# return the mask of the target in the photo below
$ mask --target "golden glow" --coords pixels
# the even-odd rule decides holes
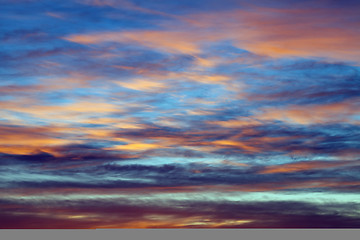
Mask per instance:
[[[105,149],[112,150],[118,150],[135,151],[144,151],[154,149],[163,148],[165,147],[158,144],[148,143],[128,143],[130,144],[122,145],[117,145],[113,147],[109,148],[107,148]]]
[[[121,81],[115,82],[118,84],[124,87],[131,89],[142,91],[155,91],[166,88],[166,85],[162,83],[149,80],[137,79],[139,80],[134,80],[130,82],[119,82]]]

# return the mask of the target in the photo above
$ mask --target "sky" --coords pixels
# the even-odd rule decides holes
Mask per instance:
[[[213,0],[0,0],[0,229],[28,229],[177,228],[360,228],[360,1],[317,0],[313,1],[277,0],[273,1]]]

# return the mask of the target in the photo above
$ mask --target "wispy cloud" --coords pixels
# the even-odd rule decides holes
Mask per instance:
[[[0,74],[0,228],[355,228],[360,226],[358,212],[354,207],[359,201],[359,133],[360,129],[359,100],[360,83],[359,64],[359,4],[353,1],[251,1],[213,0],[189,1],[75,0],[53,1],[18,1],[4,1],[0,10],[0,17],[4,27],[0,32],[1,53]]]

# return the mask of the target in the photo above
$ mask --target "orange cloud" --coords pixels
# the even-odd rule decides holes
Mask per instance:
[[[40,150],[49,152],[53,153],[52,148],[53,146],[64,145],[72,143],[82,143],[82,140],[78,140],[65,138],[61,138],[64,134],[56,131],[61,128],[53,129],[49,127],[9,126],[0,126],[0,133],[1,137],[0,142],[0,152],[4,153],[13,154],[31,154]]]
[[[242,118],[228,120],[226,121],[207,121],[208,124],[213,124],[221,126],[227,128],[237,128],[241,127],[250,126],[260,125],[262,124],[261,121],[257,120],[253,118],[247,117],[240,117]]]
[[[203,216],[188,217],[184,217],[171,215],[167,215],[163,213],[161,214],[154,214],[145,216],[146,219],[142,220],[132,221],[120,224],[109,224],[99,225],[95,228],[126,228],[130,229],[147,228],[159,228],[163,229],[172,228],[187,228],[191,227],[208,228],[220,228],[224,226],[228,227],[232,225],[237,226],[241,224],[249,223],[255,220],[233,220],[203,219]]]
[[[219,140],[211,142],[216,145],[216,147],[222,148],[233,147],[242,149],[246,151],[253,152],[257,152],[261,151],[260,149],[247,143],[241,141],[227,140]]]
[[[78,43],[85,44],[97,44],[101,43],[105,41],[107,42],[134,43],[134,42],[148,47],[163,50],[173,53],[180,53],[195,54],[200,52],[199,46],[192,39],[190,35],[184,35],[184,32],[174,31],[133,31],[129,32],[106,32],[96,33],[77,35],[73,35],[65,37],[66,40]]]
[[[162,146],[157,144],[143,143],[129,143],[131,144],[122,145],[118,145],[114,147],[110,148],[106,148],[108,149],[115,150],[119,150],[136,151],[144,151],[146,150],[159,148]]]
[[[76,118],[81,118],[88,117],[92,115],[97,115],[100,113],[121,112],[123,109],[117,105],[109,103],[103,102],[92,102],[84,101],[76,102],[71,104],[63,105],[38,105],[40,104],[35,102],[31,103],[25,101],[18,103],[10,103],[6,102],[0,103],[2,110],[9,110],[11,111],[29,114],[35,117],[43,119],[53,119],[71,120],[76,121]]]
[[[207,84],[220,84],[226,86],[228,86],[233,77],[222,74],[217,74],[211,73],[201,70],[197,70],[195,65],[193,68],[189,68],[187,72],[176,72],[160,70],[147,69],[131,67],[130,68],[121,66],[113,66],[117,68],[133,70],[138,77],[133,79],[125,80],[127,81],[119,80],[113,80],[114,83],[120,86],[131,89],[148,92],[163,92],[176,85],[180,84],[184,82],[195,82]]]
[[[258,172],[262,174],[281,173],[287,173],[303,171],[314,169],[328,168],[340,166],[345,165],[353,164],[353,162],[351,161],[336,162],[326,161],[328,162],[322,161],[311,161],[307,162],[298,162],[286,164],[270,166],[264,167],[266,168]]]
[[[129,82],[125,82],[119,81],[116,82],[117,84],[126,88],[142,91],[156,91],[167,88],[166,87],[166,85],[164,83],[152,81],[141,79],[136,79],[138,80],[133,80]]]
[[[285,109],[269,108],[263,109],[263,113],[256,116],[255,118],[262,120],[278,120],[291,123],[302,124],[306,125],[311,124],[333,122],[348,122],[352,121],[352,117],[357,115],[359,113],[358,109],[359,109],[358,99],[353,99],[350,101],[346,101],[338,103],[319,105],[304,106],[296,105],[292,105]]]
[[[172,22],[162,24],[163,29],[159,30],[108,32],[101,32],[66,36],[64,39],[83,44],[96,44],[109,41],[125,43],[137,43],[144,46],[168,52],[188,54],[198,56],[202,51],[202,46],[207,43],[225,40],[232,40],[237,47],[259,54],[277,57],[291,56],[310,57],[322,57],[341,60],[359,61],[360,35],[357,31],[359,26],[345,19],[344,14],[351,16],[357,16],[356,10],[349,10],[345,13],[341,11],[326,9],[296,9],[249,8],[242,10],[236,10],[211,13],[192,14],[178,18],[181,23],[175,31]],[[212,62],[198,58],[198,64],[204,66],[213,66]]]
[[[350,9],[346,12],[332,9],[318,9],[314,8],[292,9],[277,9],[269,8],[251,7],[247,9],[219,12],[215,14],[209,13],[195,14],[187,17],[192,20],[194,25],[203,29],[208,29],[212,28],[218,30],[216,34],[222,35],[222,39],[232,39],[237,47],[262,55],[268,55],[274,57],[294,56],[307,57],[324,57],[335,59],[355,61],[359,61],[360,35],[357,31],[359,24],[352,22],[347,22],[343,15],[356,16],[357,14],[355,9]]]

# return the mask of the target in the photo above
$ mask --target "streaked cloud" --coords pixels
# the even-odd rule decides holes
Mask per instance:
[[[360,226],[358,210],[360,181],[359,174],[360,91],[359,56],[359,4],[353,1],[257,1],[210,0],[192,1],[74,0],[52,1],[4,1],[0,10],[0,17],[4,27],[0,32],[1,56],[0,72],[0,228],[355,228]]]

